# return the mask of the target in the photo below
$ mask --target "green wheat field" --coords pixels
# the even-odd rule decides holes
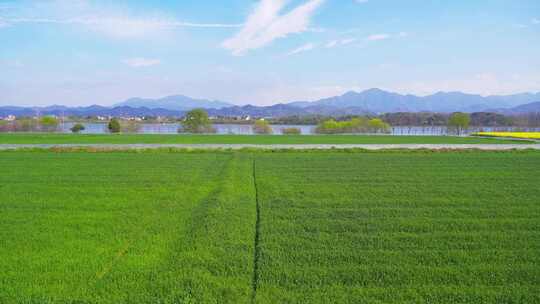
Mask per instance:
[[[9,151],[0,154],[0,303],[540,303],[540,151],[474,152],[385,151],[377,152],[290,152],[208,151],[96,152]]]

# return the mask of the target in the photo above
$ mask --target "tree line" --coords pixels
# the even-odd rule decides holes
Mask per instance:
[[[296,116],[291,116],[268,119],[273,124],[319,125],[322,122],[332,119],[336,121],[345,121],[361,117],[370,119],[374,118],[378,118],[392,126],[399,127],[403,126],[432,127],[437,127],[448,126],[449,120],[453,113],[414,112],[399,112],[395,113],[387,113],[379,115],[355,115],[331,116],[318,115]],[[536,113],[509,115],[488,112],[475,112],[470,114],[470,126],[479,127],[540,127],[540,113]]]

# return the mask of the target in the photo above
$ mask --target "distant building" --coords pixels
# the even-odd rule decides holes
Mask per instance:
[[[12,115],[8,115],[8,116],[4,118],[4,120],[9,121],[14,121],[16,120],[16,116]]]

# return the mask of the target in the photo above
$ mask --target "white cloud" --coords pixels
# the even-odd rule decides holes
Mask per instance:
[[[370,41],[375,41],[389,39],[390,37],[390,35],[386,34],[375,34],[368,36],[366,39]]]
[[[162,62],[158,59],[153,59],[138,57],[136,58],[130,58],[123,61],[128,66],[136,68],[153,66],[158,65]]]
[[[312,50],[315,48],[315,45],[311,43],[307,43],[307,44],[301,46],[293,50],[286,54],[288,55],[288,56]]]
[[[310,24],[310,20],[317,8],[321,6],[324,0],[310,0],[286,13],[287,14],[279,15],[289,0],[261,0],[253,11],[248,17],[246,22],[242,29],[234,36],[223,42],[221,46],[233,52],[231,53],[238,56],[246,54],[248,51],[266,46],[276,39],[285,37],[291,34],[305,32]]]
[[[530,21],[534,24],[540,24],[540,19],[534,18]]]

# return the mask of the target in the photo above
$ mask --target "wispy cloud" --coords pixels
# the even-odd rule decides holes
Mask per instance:
[[[346,45],[354,42],[358,39],[354,38],[347,38],[340,41],[341,46],[342,45]]]
[[[534,18],[531,20],[532,24],[540,24],[540,19]]]
[[[338,45],[339,41],[337,40],[334,40],[327,42],[325,45],[326,48],[332,48]]]
[[[289,34],[300,33],[308,30],[311,18],[316,10],[321,6],[324,0],[310,0],[286,13],[282,15],[279,14],[284,8],[288,1],[286,0],[261,0],[253,11],[248,17],[246,22],[241,31],[231,38],[223,42],[222,45],[225,49],[231,50],[232,54],[238,56],[246,54],[248,51],[266,46],[276,39],[288,36]]]
[[[326,43],[325,46],[327,48],[333,48],[337,46],[346,45],[350,44],[358,40],[355,38],[344,38],[346,39],[337,40],[333,40]]]
[[[74,24],[98,26],[119,26],[134,27],[136,28],[147,27],[151,29],[168,29],[176,27],[214,28],[235,28],[242,27],[242,24],[203,23],[181,22],[183,21],[156,19],[141,19],[130,17],[85,17],[81,18],[61,19],[33,18],[23,18],[3,19],[7,22],[12,23],[43,23],[70,24]]]
[[[157,65],[158,65],[162,62],[158,59],[153,59],[138,57],[136,58],[130,58],[123,61],[125,64],[129,66],[134,68],[147,67]]]
[[[322,45],[317,45],[312,43],[308,43],[297,48],[287,53],[287,56],[294,55],[303,52],[310,51],[316,48],[322,47],[327,48],[333,48],[337,46],[342,46],[350,44],[355,42],[358,40],[355,38],[344,38],[346,39],[328,41],[328,42]]]
[[[369,35],[366,39],[366,40],[371,41],[376,41],[389,39],[391,36],[388,34],[372,34],[374,35]]]
[[[312,50],[316,47],[313,43],[308,43],[306,44],[301,46],[287,53],[287,56],[289,56],[304,52]]]
[[[0,27],[3,26],[21,24],[50,24],[72,26],[80,26],[92,31],[113,37],[124,38],[138,38],[151,37],[162,32],[179,28],[238,28],[243,24],[203,23],[187,22],[168,17],[163,14],[155,14],[151,16],[145,15],[138,15],[128,11],[110,6],[104,7],[95,5],[88,1],[83,0],[75,1],[76,0],[68,1],[59,0],[48,2],[38,2],[32,6],[24,6],[20,8],[9,8],[10,14],[9,18],[0,16]],[[39,16],[34,12],[40,12]]]

